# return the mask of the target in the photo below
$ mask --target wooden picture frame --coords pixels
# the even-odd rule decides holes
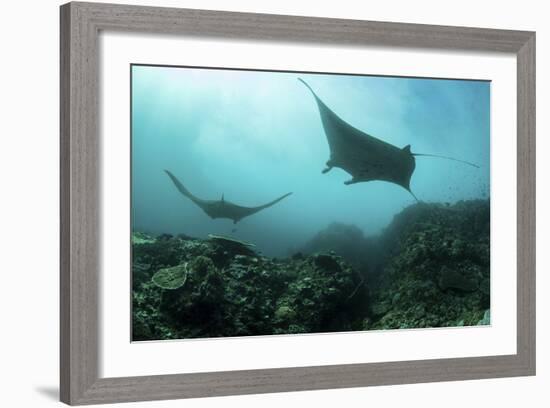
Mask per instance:
[[[61,401],[73,405],[291,391],[533,375],[535,371],[535,33],[532,32],[288,16],[87,3],[76,2],[61,6],[61,111],[60,115],[61,137],[61,240],[60,373]],[[223,37],[230,39],[280,40],[311,43],[360,46],[369,45],[514,53],[517,57],[517,353],[513,355],[288,368],[117,378],[100,378],[98,342],[99,318],[99,186],[99,70],[98,37],[101,30],[124,31],[155,34],[167,33],[185,36]]]

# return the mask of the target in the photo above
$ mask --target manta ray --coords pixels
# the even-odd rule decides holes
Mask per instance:
[[[476,167],[478,165],[449,157],[418,153],[412,153],[410,144],[400,148],[386,142],[368,134],[352,126],[343,120],[322,101],[304,80],[298,78],[311,92],[316,100],[322,123],[330,149],[330,157],[322,173],[326,173],[334,167],[341,168],[351,175],[351,179],[344,182],[346,185],[377,180],[393,183],[404,188],[418,201],[410,188],[410,181],[416,166],[415,156],[425,156],[442,158],[461,162]]]
[[[247,207],[238,205],[224,199],[223,193],[220,200],[205,200],[197,197],[184,187],[182,183],[169,171],[165,169],[165,171],[181,194],[188,198],[205,212],[209,216],[213,219],[220,218],[225,218],[233,220],[234,225],[235,224],[242,219],[274,205],[293,193],[288,193],[274,200],[262,205],[254,207]]]

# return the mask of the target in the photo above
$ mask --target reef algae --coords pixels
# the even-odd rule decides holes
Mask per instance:
[[[132,302],[133,340],[149,340],[330,332],[481,325],[490,324],[489,202],[485,200],[457,202],[453,205],[418,203],[403,210],[379,236],[351,240],[346,235],[358,236],[354,228],[333,225],[324,233],[319,234],[306,249],[286,258],[270,258],[259,253],[254,245],[233,238],[213,235],[200,240],[183,235],[154,237],[139,233],[139,241],[132,239],[133,295]],[[345,251],[347,245],[352,243],[356,246],[350,251]],[[330,245],[341,240],[345,245]]]

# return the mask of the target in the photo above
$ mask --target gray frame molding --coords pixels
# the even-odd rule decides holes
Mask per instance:
[[[60,375],[61,401],[72,405],[307,390],[531,375],[535,375],[535,36],[534,32],[303,17],[87,3],[69,3],[61,7],[61,105],[60,112],[61,142],[60,183],[61,238]],[[100,30],[129,31],[144,33],[169,33],[188,36],[219,36],[227,38],[351,45],[356,46],[372,45],[514,53],[517,57],[517,143],[518,147],[517,224],[518,231],[517,292],[517,355],[359,364],[118,378],[100,378],[98,374],[99,224],[99,165],[100,160],[98,114],[98,35]]]

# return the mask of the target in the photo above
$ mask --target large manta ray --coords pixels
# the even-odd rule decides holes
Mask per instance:
[[[344,170],[353,177],[344,183],[348,185],[360,182],[379,180],[396,184],[407,190],[416,199],[410,188],[410,181],[416,165],[414,156],[425,156],[436,157],[453,160],[477,167],[475,164],[448,157],[428,154],[412,153],[410,145],[400,148],[361,131],[344,121],[324,103],[304,80],[298,78],[311,92],[315,97],[330,150],[330,157],[326,164],[326,168],[321,172],[326,173],[334,167],[338,167]]]
[[[293,193],[288,193],[266,204],[254,207],[247,207],[238,205],[224,199],[223,193],[221,199],[222,200],[207,200],[201,199],[195,196],[188,190],[182,184],[170,171],[166,170],[165,171],[181,194],[188,198],[205,212],[209,216],[214,219],[219,218],[225,218],[233,220],[234,224],[246,217],[272,206],[292,194]]]

